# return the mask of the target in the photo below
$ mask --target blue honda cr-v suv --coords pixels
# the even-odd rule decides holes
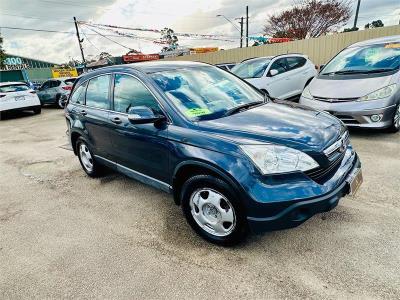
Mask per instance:
[[[362,181],[360,162],[349,141],[348,130],[339,120],[325,112],[315,111],[292,103],[272,101],[252,86],[234,75],[210,65],[191,62],[151,62],[103,68],[81,76],[75,83],[65,110],[72,146],[85,172],[90,176],[98,176],[105,165],[128,176],[173,194],[175,203],[181,205],[185,216],[194,230],[209,241],[224,245],[234,244],[243,239],[249,230],[258,231],[287,228],[297,226],[316,213],[327,211],[335,207],[341,197],[356,190]]]

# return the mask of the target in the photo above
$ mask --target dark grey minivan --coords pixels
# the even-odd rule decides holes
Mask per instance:
[[[380,128],[386,128],[393,133],[400,130],[400,36],[390,36],[356,43],[344,49],[329,62],[304,90],[300,100],[301,104],[320,110],[329,112],[339,118],[349,127]]]

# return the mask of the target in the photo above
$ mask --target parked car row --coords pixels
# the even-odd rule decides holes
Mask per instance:
[[[39,87],[37,89],[31,84],[24,82],[8,82],[0,83],[0,120],[4,114],[11,111],[27,111],[31,110],[36,114],[41,113],[41,107],[48,104],[55,105],[60,108],[64,108],[65,103],[67,100],[73,85],[75,78],[59,78],[55,79],[51,79],[45,82]]]

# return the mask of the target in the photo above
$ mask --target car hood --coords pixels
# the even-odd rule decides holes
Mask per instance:
[[[289,102],[269,102],[265,104],[227,117],[206,121],[202,121],[197,124],[201,130],[215,133],[235,141],[240,144],[274,143],[292,147],[302,150],[311,150],[320,151],[337,140],[340,135],[344,130],[342,123],[334,117],[326,113],[317,111]]]
[[[309,87],[311,95],[315,97],[332,98],[336,99],[339,98],[358,98],[368,94],[390,84],[392,76],[391,74],[390,76],[374,77],[358,79],[346,79],[342,80],[338,79],[324,79],[319,77],[315,79],[311,82]]]

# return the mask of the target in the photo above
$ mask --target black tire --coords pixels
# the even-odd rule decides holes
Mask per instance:
[[[232,187],[224,181],[211,175],[196,175],[187,180],[183,185],[180,194],[182,209],[185,216],[188,222],[195,232],[208,241],[215,244],[223,246],[232,246],[241,242],[245,239],[248,231],[245,209],[243,205],[237,197]],[[236,223],[228,235],[223,236],[219,236],[212,234],[204,229],[197,223],[192,214],[192,210],[190,205],[191,197],[197,192],[203,189],[209,189],[217,192],[229,201],[229,203],[233,208],[234,215]]]
[[[94,178],[101,176],[103,173],[103,169],[101,165],[95,160],[93,153],[88,144],[84,139],[80,137],[77,141],[76,144],[76,152],[83,170],[84,170],[87,175]],[[83,144],[84,145],[90,154],[91,158],[91,160],[92,168],[89,168],[85,165],[83,157],[81,157],[82,153],[80,152],[80,148]]]
[[[392,118],[392,123],[390,127],[386,130],[390,133],[396,133],[400,131],[400,104],[398,105],[397,106],[395,112]]]
[[[62,95],[57,95],[56,100],[56,106],[61,109],[64,109],[64,105],[62,101],[63,101],[62,99]]]
[[[38,106],[33,109],[34,114],[41,114],[41,106]]]

